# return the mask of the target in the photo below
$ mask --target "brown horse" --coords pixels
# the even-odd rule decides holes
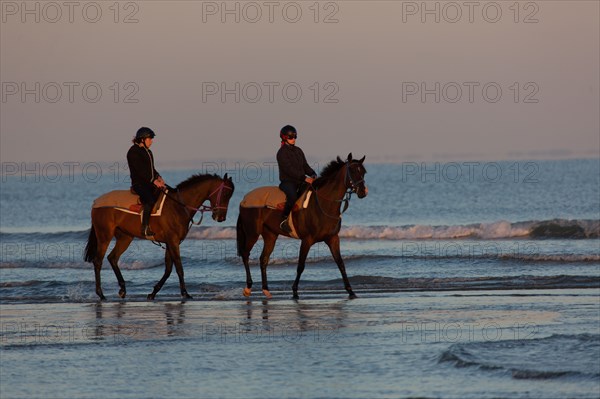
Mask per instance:
[[[346,161],[339,159],[332,161],[323,169],[320,177],[315,180],[309,189],[313,191],[311,199],[305,209],[294,211],[292,215],[296,231],[301,242],[296,277],[292,287],[294,300],[298,298],[298,288],[300,277],[305,267],[305,261],[312,245],[318,242],[326,242],[341,273],[345,288],[351,299],[356,297],[351,287],[340,252],[339,232],[341,227],[341,215],[346,208],[352,193],[356,193],[359,198],[364,198],[368,192],[364,180],[366,170],[363,165],[365,157],[359,160],[353,160],[350,152]],[[267,298],[271,298],[267,281],[267,265],[279,234],[289,236],[280,227],[281,211],[267,208],[241,208],[237,222],[237,241],[238,255],[242,257],[246,272],[246,287],[243,292],[245,296],[250,296],[253,282],[250,274],[249,261],[250,252],[261,235],[265,244],[260,257],[260,263],[263,293]],[[345,202],[344,210],[340,210],[341,202]]]
[[[185,239],[197,211],[203,212],[211,209],[213,219],[218,222],[223,222],[226,218],[228,204],[234,190],[233,180],[226,175],[222,178],[216,175],[195,175],[180,183],[175,189],[167,194],[160,217],[150,217],[151,230],[155,232],[152,240],[166,244],[165,259],[165,271],[163,276],[154,287],[153,292],[148,295],[148,299],[153,299],[170,275],[174,263],[179,279],[181,294],[183,298],[191,298],[185,287],[184,274],[180,254],[180,243]],[[91,214],[92,224],[83,260],[94,263],[95,271],[96,292],[102,301],[106,299],[102,292],[100,271],[105,253],[113,237],[116,237],[116,243],[108,258],[120,286],[119,296],[123,299],[126,295],[125,282],[118,266],[119,258],[129,246],[134,238],[145,238],[140,235],[140,215],[127,213],[111,207],[93,208]],[[210,206],[201,206],[208,198]]]

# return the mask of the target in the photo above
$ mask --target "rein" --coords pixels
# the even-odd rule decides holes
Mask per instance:
[[[341,219],[343,213],[347,210],[349,206],[349,202],[352,194],[356,193],[359,184],[364,183],[364,178],[358,181],[354,180],[350,172],[350,161],[346,161],[346,171],[344,180],[344,184],[346,188],[343,198],[339,200],[336,199],[332,200],[325,198],[327,200],[333,202],[344,202],[344,207],[339,215],[331,215],[324,211],[321,205],[318,200],[319,196],[317,189],[311,186],[311,187],[315,193],[315,199],[320,211],[326,216],[333,219]],[[349,184],[345,183],[349,180]]]
[[[185,204],[181,199],[180,192],[179,190],[175,190],[177,193],[177,199],[165,191],[164,194],[175,202],[183,207],[188,215],[189,219],[189,225],[188,230],[193,225],[200,225],[203,220],[204,212],[210,211],[214,211],[218,210],[227,209],[227,207],[221,205],[222,194],[224,189],[230,189],[232,188],[225,185],[225,180],[223,180],[219,187],[212,192],[208,195],[207,199],[210,199],[216,192],[217,196],[216,201],[216,206],[209,206],[201,204],[199,207],[195,207]],[[197,222],[193,222],[193,215],[190,215],[190,210],[196,212],[201,212],[201,219]]]

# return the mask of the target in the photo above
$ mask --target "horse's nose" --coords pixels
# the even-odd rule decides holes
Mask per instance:
[[[365,187],[363,191],[358,193],[358,197],[361,198],[363,198],[367,196],[368,194],[368,188],[365,184]]]

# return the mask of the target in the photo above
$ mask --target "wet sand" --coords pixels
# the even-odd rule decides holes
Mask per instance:
[[[250,339],[265,337],[287,339],[317,336],[321,330],[332,337],[342,330],[356,330],[367,333],[381,329],[398,330],[412,336],[415,327],[429,328],[428,324],[453,327],[454,332],[452,341],[458,341],[456,334],[470,332],[486,327],[499,338],[516,325],[540,326],[555,323],[561,316],[560,312],[549,310],[448,308],[451,302],[459,303],[478,294],[470,292],[426,295],[412,294],[393,297],[372,295],[368,298],[362,297],[357,300],[338,299],[280,300],[266,300],[259,294],[249,300],[195,301],[171,301],[159,300],[151,302],[120,301],[116,302],[1,305],[2,345],[71,344],[98,342],[121,342],[169,339],[179,337],[194,339],[240,339],[245,335]],[[498,304],[498,295],[487,295],[477,299],[479,307]]]
[[[368,294],[356,300],[334,297],[293,300],[277,296],[268,302],[257,293],[249,300],[244,299],[176,301],[172,300],[0,305],[2,397],[322,397],[488,397],[532,397],[566,393],[574,397],[594,397],[595,384],[566,381],[517,381],[509,375],[488,374],[476,368],[458,368],[448,363],[440,363],[440,355],[455,343],[531,340],[556,334],[598,333],[599,290],[560,290],[429,293],[425,292]],[[478,383],[467,384],[474,377]]]

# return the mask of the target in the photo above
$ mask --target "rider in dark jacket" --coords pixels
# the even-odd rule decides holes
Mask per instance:
[[[314,170],[308,164],[302,150],[295,145],[297,134],[296,130],[293,126],[287,125],[280,130],[281,146],[277,154],[277,159],[279,170],[279,177],[281,182],[279,187],[286,195],[286,201],[282,216],[281,229],[289,234],[290,230],[287,219],[292,208],[298,197],[298,190],[305,182],[311,184],[317,176]]]
[[[150,214],[153,206],[157,199],[156,195],[157,189],[161,189],[165,187],[165,182],[156,170],[154,166],[154,160],[152,152],[149,148],[152,144],[155,134],[150,128],[142,127],[137,132],[132,145],[127,154],[127,159],[129,167],[132,185],[132,189],[140,196],[140,200],[143,205],[143,209],[141,233],[142,236],[153,236],[154,234],[149,227]]]

